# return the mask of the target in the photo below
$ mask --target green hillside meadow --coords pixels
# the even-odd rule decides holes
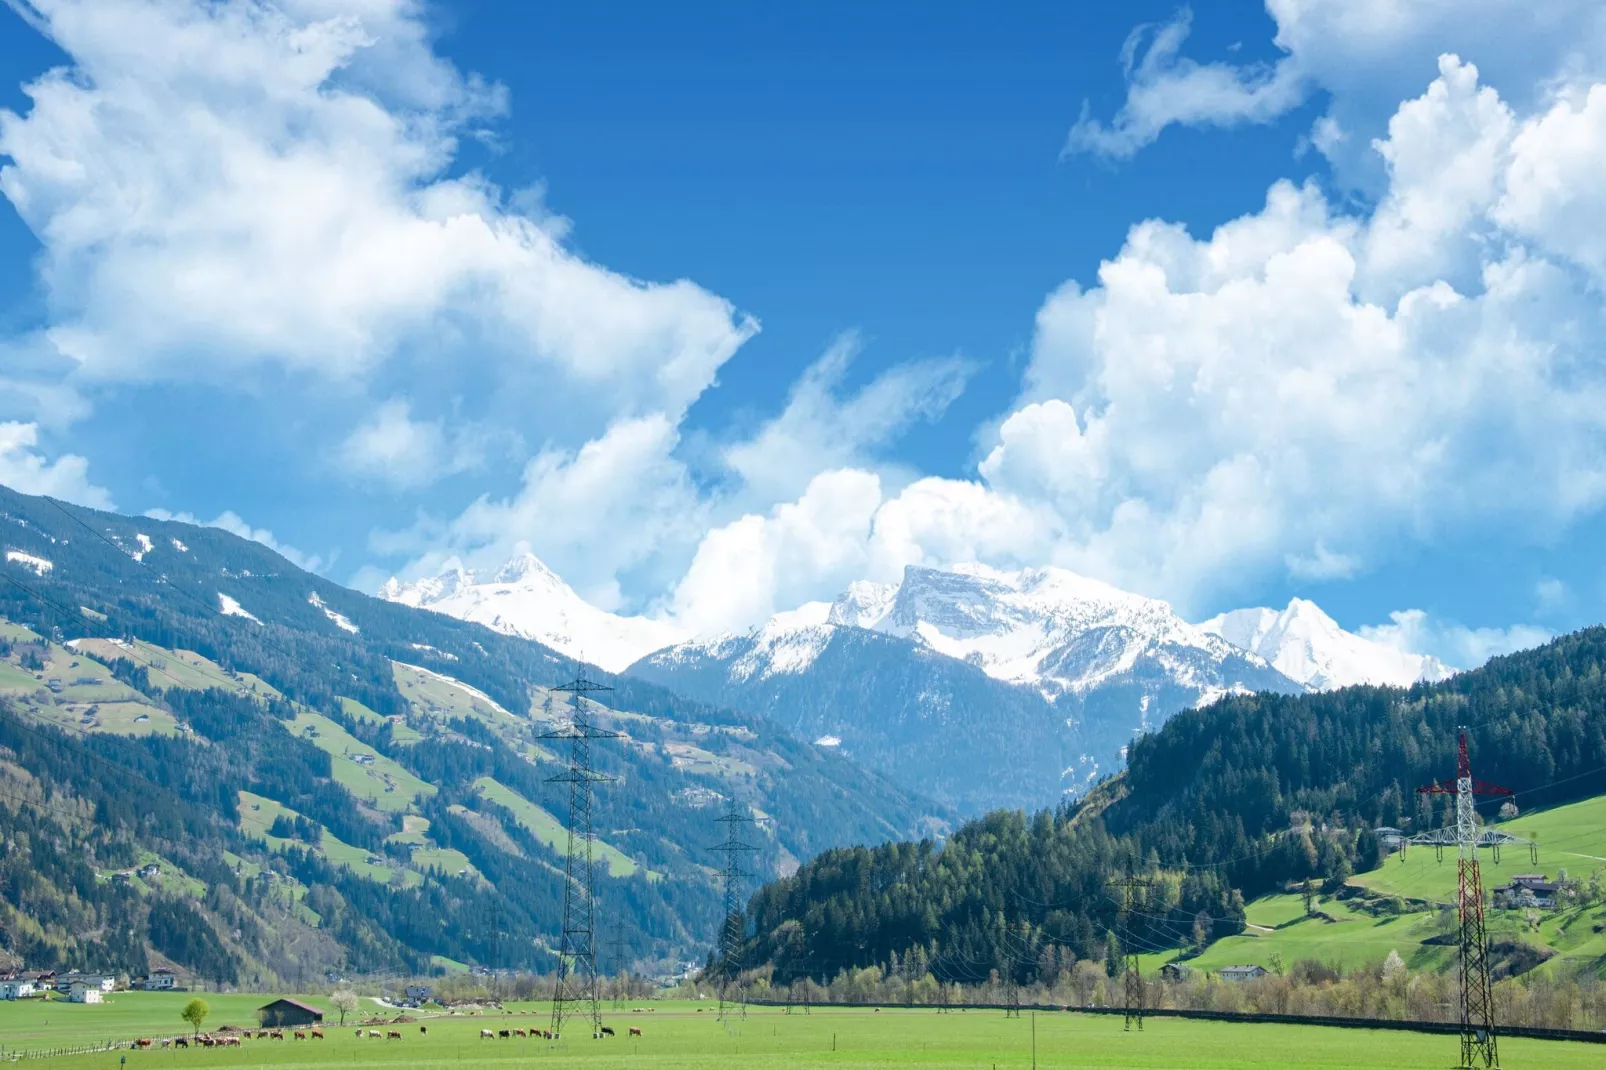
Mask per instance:
[[[1455,1059],[1455,1036],[1314,1027],[1149,1019],[1142,1032],[1124,1033],[1119,1017],[1053,1012],[1007,1019],[1000,1011],[937,1012],[868,1008],[815,1008],[811,1015],[754,1007],[745,1021],[718,1022],[713,1005],[656,1000],[617,1010],[605,1006],[605,1019],[620,1035],[597,1042],[579,1034],[562,1041],[480,1039],[480,1030],[546,1025],[550,1012],[547,1003],[509,1004],[508,1014],[421,1018],[419,1023],[398,1025],[402,1040],[357,1039],[352,1028],[327,1027],[325,1041],[248,1040],[244,1048],[110,1052],[53,1059],[49,1065],[67,1070],[110,1065],[125,1053],[132,1070],[172,1066],[389,1067],[551,1066],[767,1069],[771,1068],[893,1066],[959,1068],[1032,1066],[1033,1027],[1039,1068],[1267,1068],[1288,1067],[1392,1070],[1445,1067]],[[171,1036],[180,1034],[178,1012],[188,995],[120,994],[101,1007],[0,1003],[0,1034],[10,1050],[85,1043],[101,1036]],[[1504,1039],[1500,1046],[1507,1069],[1580,1070],[1599,1067],[1606,1049],[1595,1044]],[[214,1009],[208,1024],[250,1022],[250,1012],[269,996],[205,996]],[[640,1039],[625,1035],[631,1025],[643,1029]]]
[[[1397,852],[1375,870],[1350,878],[1344,895],[1317,895],[1314,914],[1306,915],[1303,895],[1278,893],[1246,903],[1244,932],[1215,940],[1198,955],[1184,958],[1177,951],[1143,956],[1148,969],[1176,960],[1203,971],[1240,963],[1270,967],[1310,959],[1347,968],[1379,961],[1395,950],[1413,970],[1447,969],[1454,965],[1455,946],[1439,942],[1450,931],[1457,878],[1455,854],[1447,849],[1441,862],[1432,848],[1408,848],[1403,859]],[[1586,884],[1593,874],[1606,881],[1606,795],[1517,817],[1492,826],[1539,842],[1537,865],[1525,847],[1504,848],[1497,863],[1488,850],[1480,851],[1480,870],[1486,896],[1518,874],[1539,872],[1553,878],[1563,873]],[[1532,912],[1489,908],[1486,920],[1492,940],[1518,940],[1543,949],[1551,956],[1536,969],[1548,973],[1599,970],[1606,959],[1606,907],[1598,904]],[[1386,909],[1395,898],[1403,908],[1397,914]]]

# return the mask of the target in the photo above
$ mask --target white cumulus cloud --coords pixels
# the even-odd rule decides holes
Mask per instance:
[[[87,459],[73,454],[64,454],[51,461],[37,451],[38,427],[35,423],[0,422],[0,484],[25,494],[44,495],[81,505],[102,509],[114,508],[109,493],[89,480]]]
[[[586,260],[564,245],[565,225],[540,210],[522,210],[481,176],[454,170],[458,140],[506,107],[505,93],[455,69],[431,51],[422,8],[414,0],[10,0],[71,59],[25,85],[27,110],[0,113],[0,190],[43,244],[40,267],[52,321],[48,336],[80,382],[199,380],[234,388],[277,370],[354,389],[401,357],[442,379],[475,368],[564,414],[582,397],[596,402],[581,435],[620,415],[681,411],[712,383],[717,370],[756,329],[756,323],[692,282],[641,282]]]

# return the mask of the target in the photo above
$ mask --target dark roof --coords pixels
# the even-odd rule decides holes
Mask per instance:
[[[264,1010],[282,1004],[287,1004],[315,1015],[321,1018],[324,1012],[318,1008],[289,997],[281,997],[263,1006],[260,1010]]]

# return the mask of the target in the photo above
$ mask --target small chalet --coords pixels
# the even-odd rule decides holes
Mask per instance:
[[[408,985],[406,991],[409,1000],[421,1003],[430,999],[433,995],[433,988],[428,985]]]
[[[317,1008],[290,998],[279,998],[260,1008],[257,1013],[260,1021],[264,1026],[275,1027],[310,1025],[320,1024],[323,1019],[323,1012]]]
[[[1193,968],[1178,962],[1170,962],[1160,966],[1159,975],[1163,980],[1171,982],[1181,982],[1192,976],[1194,972]]]
[[[1233,981],[1244,981],[1266,976],[1268,971],[1263,967],[1256,965],[1231,965],[1220,968],[1217,972],[1219,979]]]
[[[1552,908],[1556,906],[1558,896],[1562,888],[1561,882],[1548,881],[1545,874],[1520,874],[1513,877],[1510,883],[1493,889],[1492,896],[1495,906],[1509,909],[1532,908]]]

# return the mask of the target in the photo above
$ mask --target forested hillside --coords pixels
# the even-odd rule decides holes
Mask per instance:
[[[218,530],[78,509],[0,489],[0,955],[5,961],[135,971],[164,962],[221,983],[267,983],[329,972],[418,971],[472,964],[545,967],[559,921],[564,794],[550,783],[562,745],[540,737],[561,724],[566,696],[550,691],[576,669],[542,646],[434,614],[369,598],[298,569],[270,550]],[[612,687],[592,716],[622,737],[594,748],[599,768],[617,779],[599,788],[596,815],[603,948],[621,947],[604,969],[701,954],[719,922],[711,867],[717,809],[734,802],[760,817],[758,869],[774,875],[826,847],[921,834],[941,826],[944,814],[839,756],[821,752],[760,720],[685,700],[651,684],[591,672]]]
[[[1337,889],[1354,873],[1376,868],[1383,855],[1373,828],[1388,824],[1414,832],[1445,824],[1448,796],[1416,796],[1414,787],[1455,775],[1456,726],[1468,725],[1474,775],[1513,788],[1525,809],[1606,793],[1606,628],[1593,628],[1435,684],[1405,690],[1358,687],[1323,694],[1234,696],[1173,718],[1161,730],[1134,741],[1126,774],[1106,782],[1083,802],[1037,813],[997,812],[964,826],[941,847],[929,840],[829,851],[791,877],[771,883],[751,899],[749,962],[772,967],[777,983],[800,976],[831,977],[847,967],[900,964],[916,978],[928,970],[939,979],[976,981],[995,970],[1026,984],[1052,974],[1073,958],[1103,960],[1111,952],[1118,900],[1107,882],[1120,874],[1147,877],[1155,883],[1133,919],[1134,942],[1149,949],[1204,942],[1242,929],[1244,901],[1295,881]]]

